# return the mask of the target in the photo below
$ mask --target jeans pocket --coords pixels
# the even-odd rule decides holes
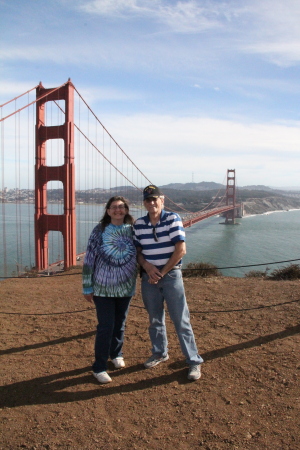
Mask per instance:
[[[181,271],[177,269],[174,269],[167,273],[167,276],[172,279],[180,279],[182,278]]]

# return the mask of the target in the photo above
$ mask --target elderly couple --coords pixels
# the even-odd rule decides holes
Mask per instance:
[[[149,214],[134,221],[125,198],[118,196],[113,197],[106,203],[104,216],[90,234],[83,266],[83,294],[86,300],[95,303],[98,322],[95,343],[95,361],[92,367],[93,374],[100,383],[108,383],[113,381],[107,372],[107,365],[109,357],[116,369],[125,367],[122,350],[124,339],[125,324],[131,298],[134,293],[136,280],[136,260],[141,268],[143,302],[149,315],[149,333],[152,345],[152,354],[144,364],[145,368],[152,368],[169,359],[165,319],[164,300],[166,303],[170,317],[174,324],[182,351],[189,366],[188,379],[194,381],[201,377],[201,364],[203,360],[198,352],[190,321],[181,272],[181,260],[186,252],[184,229],[179,215],[173,212],[167,212],[163,209],[164,197],[157,186],[151,185],[145,188],[143,192],[144,205]]]

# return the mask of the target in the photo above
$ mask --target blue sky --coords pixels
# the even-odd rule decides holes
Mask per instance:
[[[0,52],[0,104],[42,82],[45,87],[59,86],[70,78],[104,125],[137,166],[156,184],[162,185],[174,182],[209,181],[224,182],[227,169],[236,169],[237,181],[240,186],[259,184],[271,186],[299,186],[300,136],[300,0],[181,0],[0,0],[1,43]]]

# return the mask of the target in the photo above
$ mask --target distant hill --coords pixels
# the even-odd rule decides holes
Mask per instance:
[[[288,186],[284,187],[273,187],[271,188],[277,191],[279,190],[284,191],[295,191],[300,192],[300,186]]]
[[[187,183],[172,183],[165,185],[161,185],[160,187],[162,191],[166,190],[189,191],[216,191],[227,186],[219,183],[201,181],[203,182],[195,183],[191,182]],[[238,184],[237,189],[241,191],[258,191],[268,193],[268,195],[271,193],[277,193],[284,195],[296,193],[300,193],[300,188],[294,187],[272,187],[264,185],[255,185],[239,186]]]
[[[267,186],[263,185],[250,185],[248,186],[238,186],[239,189],[248,190],[252,190],[269,191],[273,191],[276,189],[273,189]]]
[[[171,183],[167,185],[160,186],[161,190],[168,189],[184,190],[201,191],[214,190],[222,188],[225,188],[225,185],[218,183],[212,182],[208,182],[202,181],[204,182],[195,183],[189,182],[191,183]]]
[[[219,183],[202,181],[203,182],[195,183],[191,182],[187,183],[172,183],[165,185],[160,186],[161,190],[168,189],[181,190],[181,191],[185,190],[196,191],[209,191],[218,190],[227,186]],[[288,188],[272,188],[268,186],[262,185],[249,185],[247,186],[237,186],[237,188],[241,190],[256,191],[262,191],[266,192],[277,191],[283,190],[282,191],[288,190]]]

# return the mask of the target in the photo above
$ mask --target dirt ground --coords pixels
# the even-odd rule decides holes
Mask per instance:
[[[170,360],[146,371],[142,363],[150,356],[147,316],[142,304],[139,285],[131,306],[127,323],[124,353],[127,368],[119,370],[108,368],[114,382],[102,386],[91,376],[91,369],[96,321],[94,308],[87,303],[81,295],[81,279],[78,268],[64,276],[48,277],[36,279],[13,279],[0,282],[1,314],[1,379],[1,449],[48,449],[198,449],[216,450],[223,449],[242,449],[295,450],[300,448],[299,372],[300,316],[300,281],[277,281],[225,277],[206,279],[186,279],[185,284],[192,322],[199,350],[205,361],[202,367],[202,378],[194,383],[187,380],[187,369],[171,322],[167,318]]]

